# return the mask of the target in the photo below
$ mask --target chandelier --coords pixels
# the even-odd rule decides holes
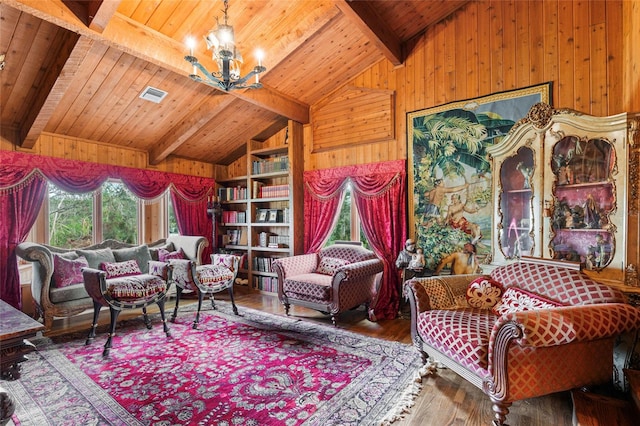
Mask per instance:
[[[263,84],[259,83],[259,74],[267,70],[262,64],[262,51],[256,51],[258,65],[254,67],[252,71],[245,76],[241,78],[240,67],[243,62],[242,56],[235,46],[234,31],[232,26],[228,24],[228,0],[224,0],[224,24],[220,24],[216,17],[216,28],[209,31],[204,37],[208,49],[212,49],[212,56],[218,67],[218,71],[210,72],[203,67],[193,53],[196,42],[193,38],[187,39],[187,44],[190,49],[190,54],[184,59],[193,65],[193,73],[188,76],[195,81],[201,82],[228,92],[235,89],[246,89],[261,88]],[[255,75],[255,83],[247,84],[248,80]],[[204,78],[197,74],[199,69]]]

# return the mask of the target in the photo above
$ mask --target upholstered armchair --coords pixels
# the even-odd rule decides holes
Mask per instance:
[[[285,309],[286,314],[289,315],[290,305],[299,305],[330,314],[333,324],[336,325],[336,315],[364,304],[368,308],[378,290],[383,270],[383,262],[371,251],[360,246],[347,244],[335,244],[314,253],[281,258],[273,262],[272,269],[278,274],[278,296]]]
[[[208,294],[211,302],[212,308],[216,309],[214,294],[224,290],[228,290],[234,314],[238,315],[238,310],[235,303],[233,291],[234,282],[237,275],[241,257],[229,254],[211,254],[211,264],[197,265],[195,261],[188,259],[173,259],[168,262],[172,268],[172,277],[177,287],[176,300],[171,322],[175,322],[178,312],[182,292],[196,292],[198,296],[198,306],[192,328],[197,329],[199,323],[200,313],[204,295]]]

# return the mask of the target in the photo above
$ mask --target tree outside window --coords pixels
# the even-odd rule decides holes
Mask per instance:
[[[138,220],[140,200],[131,193],[121,182],[109,181],[102,186],[101,190],[87,193],[73,193],[65,191],[49,183],[48,228],[49,233],[48,244],[63,248],[78,248],[90,245],[97,240],[112,239],[127,243],[134,244],[138,242],[139,232],[139,224]]]
[[[351,185],[347,185],[343,202],[340,208],[337,222],[325,246],[333,245],[337,241],[360,241],[365,248],[370,249],[370,246],[362,229],[361,223],[357,213],[357,208],[351,194]]]

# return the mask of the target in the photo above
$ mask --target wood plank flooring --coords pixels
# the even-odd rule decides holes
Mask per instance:
[[[490,401],[481,391],[448,369],[440,369],[437,373],[423,378],[423,389],[415,400],[415,404],[403,418],[392,425],[396,426],[487,426],[491,424],[492,414]],[[573,426],[572,417],[573,407],[569,391],[556,394],[517,402],[512,405],[508,419],[509,424],[513,426]],[[366,319],[364,311],[354,310],[339,316],[338,327],[371,336],[411,344],[410,320],[400,318],[372,323]],[[236,290],[236,303],[241,313],[243,307],[257,309],[284,316],[284,309],[275,296],[246,291],[242,286]],[[55,319],[53,329],[46,335],[51,336],[65,333],[71,330],[88,330],[91,320],[91,313],[87,313],[68,319]],[[330,318],[318,312],[304,308],[292,306],[291,315],[306,320],[331,325]],[[108,324],[109,320],[108,312],[101,312],[100,324]],[[169,313],[175,304],[174,300],[168,300],[166,309]],[[218,293],[215,299],[228,300],[227,293]],[[127,311],[122,311],[121,318],[127,318]],[[129,315],[139,315],[139,312],[132,311]],[[150,307],[149,312],[155,311]]]

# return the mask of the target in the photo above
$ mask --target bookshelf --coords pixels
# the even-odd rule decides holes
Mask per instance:
[[[303,253],[303,129],[300,123],[289,121],[285,127],[264,141],[248,140],[246,156],[237,163],[227,166],[227,177],[217,180],[217,193],[223,209],[221,221],[218,225],[221,238],[219,245],[220,251],[246,255],[246,261],[240,272],[252,290],[270,293],[277,293],[277,275],[271,271],[271,264],[274,259]]]

